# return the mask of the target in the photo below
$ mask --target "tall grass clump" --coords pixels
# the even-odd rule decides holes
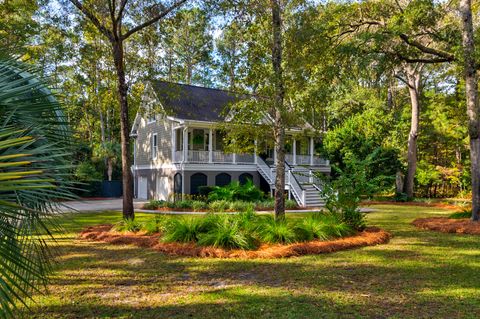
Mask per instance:
[[[230,202],[229,202],[226,200],[217,200],[212,202],[208,204],[209,211],[214,212],[223,212],[227,211],[230,206]]]
[[[141,229],[147,234],[149,235],[157,233],[162,232],[165,230],[165,225],[167,221],[167,217],[164,215],[155,215],[155,217],[150,219],[143,224]]]
[[[205,218],[187,217],[181,217],[179,218],[172,218],[167,222],[165,223],[164,230],[164,235],[162,239],[165,242],[197,242],[199,239],[201,233],[206,231],[207,225]]]
[[[242,226],[245,226],[236,215],[230,216],[224,215],[216,219],[215,223],[207,233],[201,235],[198,244],[204,246],[209,246],[226,248],[231,249],[252,249],[256,247],[254,238],[251,232]]]
[[[262,216],[258,225],[257,232],[260,241],[268,243],[281,243],[286,244],[291,243],[296,241],[296,234],[294,230],[293,223],[287,220],[276,220],[271,214],[266,216]]]
[[[304,241],[308,241],[316,239],[321,240],[328,240],[334,238],[343,237],[353,233],[353,229],[343,221],[340,216],[332,214],[328,214],[316,213],[318,214],[311,215],[298,221],[295,226],[295,230],[298,240]]]
[[[114,225],[113,229],[118,232],[137,232],[141,230],[143,225],[139,222],[135,220],[128,219],[124,219]]]

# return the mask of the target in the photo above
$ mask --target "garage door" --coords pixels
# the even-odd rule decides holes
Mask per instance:
[[[148,182],[146,177],[139,176],[138,183],[138,198],[141,199],[148,199],[147,190]]]
[[[156,195],[156,199],[161,200],[168,200],[169,190],[169,180],[168,176],[159,176],[158,178],[157,176]]]

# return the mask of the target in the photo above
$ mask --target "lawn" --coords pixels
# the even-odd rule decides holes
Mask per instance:
[[[480,237],[437,233],[417,230],[409,224],[414,218],[448,215],[449,211],[436,208],[386,205],[373,207],[379,211],[368,214],[368,224],[379,226],[393,233],[394,237],[389,244],[323,255],[273,260],[232,260],[165,257],[153,251],[129,246],[117,246],[76,240],[76,233],[87,225],[116,222],[120,217],[119,212],[78,214],[61,219],[67,234],[58,235],[59,257],[47,294],[37,296],[27,317],[36,318],[364,318],[478,318],[480,308]],[[145,214],[137,214],[138,219],[148,218]]]

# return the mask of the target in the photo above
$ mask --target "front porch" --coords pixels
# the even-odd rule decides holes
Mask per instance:
[[[255,146],[253,154],[244,154],[228,153],[224,151],[223,135],[222,132],[213,128],[208,128],[184,126],[172,129],[172,157],[174,163],[203,163],[220,164],[246,164],[257,165],[257,155],[267,162],[274,163],[276,160],[276,152],[270,148],[265,146],[261,147],[254,141]],[[292,135],[287,138],[285,159],[288,164],[294,166],[329,166],[329,161],[316,155],[315,150],[314,138],[310,137],[301,137],[299,140]]]

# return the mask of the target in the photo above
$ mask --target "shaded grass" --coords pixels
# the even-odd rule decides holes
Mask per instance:
[[[419,217],[448,216],[451,211],[426,207],[375,205],[376,212],[367,215],[368,224],[381,227],[393,233],[394,237],[389,244],[323,255],[271,260],[232,260],[166,257],[147,249],[75,240],[76,233],[86,226],[119,221],[120,213],[100,213],[78,214],[60,219],[68,233],[57,237],[61,252],[48,294],[36,297],[37,303],[32,305],[33,312],[26,315],[33,318],[303,318],[476,318],[480,310],[480,277],[476,275],[480,269],[480,248],[478,236],[447,234],[418,230],[409,223]],[[140,222],[151,216],[146,214],[136,214]],[[293,218],[305,214],[293,214]]]

